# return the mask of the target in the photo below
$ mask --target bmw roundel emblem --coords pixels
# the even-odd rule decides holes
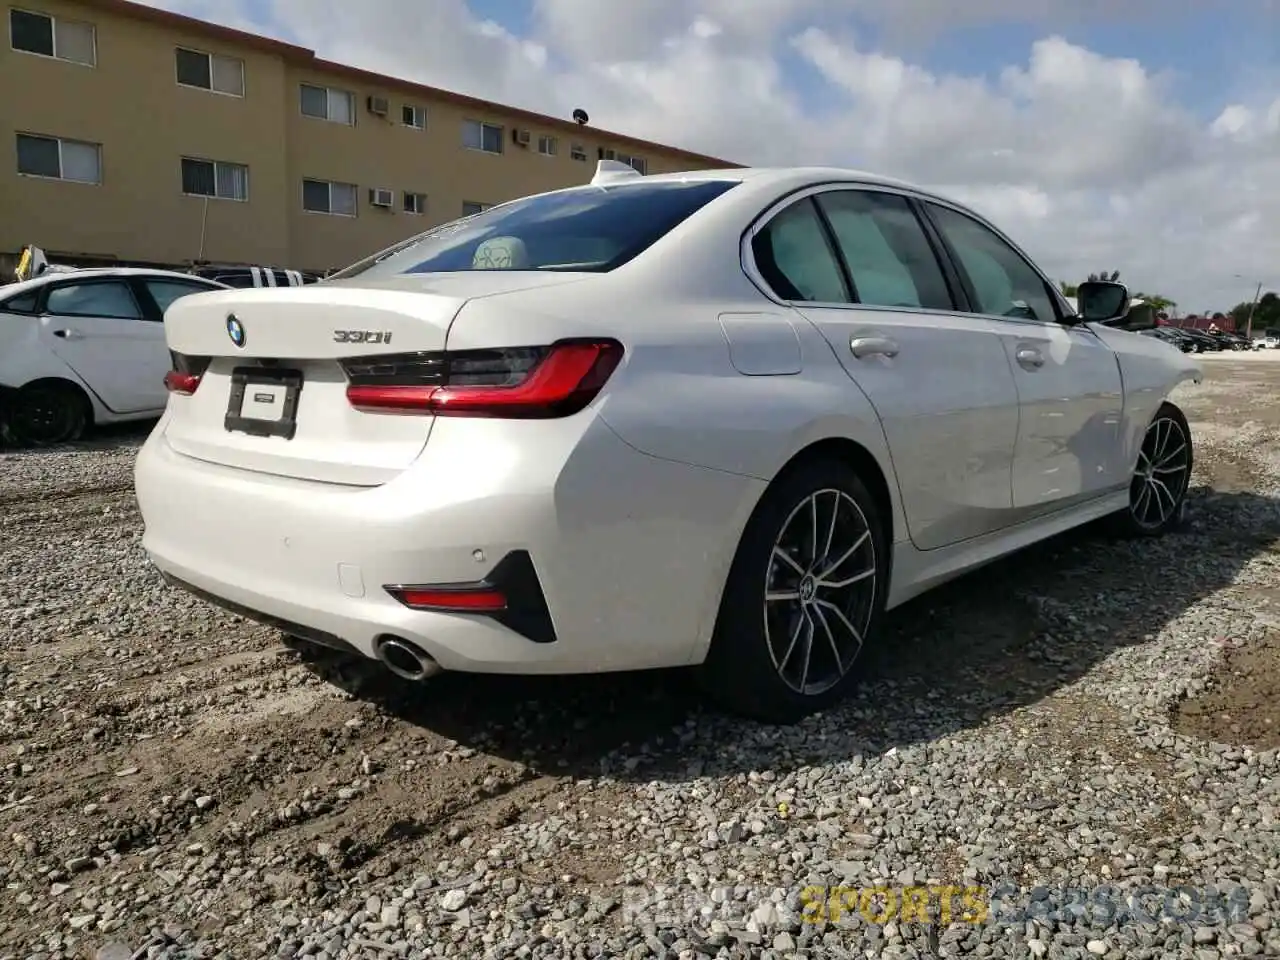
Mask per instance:
[[[236,347],[244,348],[246,340],[246,335],[244,327],[240,320],[233,313],[227,316],[226,325],[226,330],[232,342]]]

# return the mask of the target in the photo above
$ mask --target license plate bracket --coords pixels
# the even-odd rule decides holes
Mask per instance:
[[[296,431],[296,413],[299,396],[303,383],[301,371],[266,367],[237,367],[232,371],[231,386],[223,427],[228,431],[241,432],[260,437],[279,437],[287,440],[292,439]],[[276,418],[247,416],[245,412],[246,397],[250,398],[250,402],[255,411],[269,404],[280,411]]]

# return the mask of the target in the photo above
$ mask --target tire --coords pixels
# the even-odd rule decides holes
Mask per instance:
[[[1159,537],[1180,526],[1184,519],[1186,498],[1194,464],[1194,448],[1189,424],[1181,410],[1172,403],[1164,402],[1148,425],[1131,482],[1129,507],[1113,516],[1111,525],[1118,535],[1129,538]]]
[[[9,432],[18,444],[30,446],[48,446],[75,440],[82,436],[89,420],[89,411],[84,397],[72,385],[57,383],[35,383],[20,389],[14,398],[8,418]]]
[[[842,699],[856,680],[854,665],[860,652],[875,639],[884,610],[889,574],[888,540],[879,507],[854,469],[838,460],[806,461],[780,475],[769,488],[746,526],[726,581],[710,650],[698,673],[708,697],[731,713],[770,723],[793,723]],[[821,582],[839,576],[834,585]]]

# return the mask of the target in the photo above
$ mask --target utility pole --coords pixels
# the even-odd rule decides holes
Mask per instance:
[[[1246,336],[1251,340],[1252,324],[1254,318],[1254,314],[1259,301],[1262,288],[1262,282],[1259,282],[1251,305],[1247,321]]]

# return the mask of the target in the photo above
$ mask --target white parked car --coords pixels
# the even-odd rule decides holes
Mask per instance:
[[[169,397],[163,380],[171,365],[162,322],[165,309],[181,296],[225,289],[225,285],[180,273],[146,269],[112,268],[77,270],[56,269],[29,280],[0,287],[0,419],[19,442],[48,445],[78,438],[88,426],[160,416]]]
[[[883,612],[959,574],[1047,537],[1107,515],[1133,535],[1160,535],[1179,522],[1192,468],[1192,435],[1169,390],[1200,371],[1173,346],[1123,330],[1128,293],[1120,283],[1081,284],[1079,316],[1013,242],[970,209],[898,181],[831,169],[727,170],[642,177],[603,166],[593,184],[516,200],[415,237],[311,287],[230,291],[186,298],[170,308],[165,329],[175,357],[169,406],[137,459],[136,488],[150,558],[172,583],[306,640],[379,658],[398,675],[422,679],[441,670],[554,674],[694,665],[723,706],[764,720],[789,721],[834,701],[855,680],[858,651],[875,641]]]

